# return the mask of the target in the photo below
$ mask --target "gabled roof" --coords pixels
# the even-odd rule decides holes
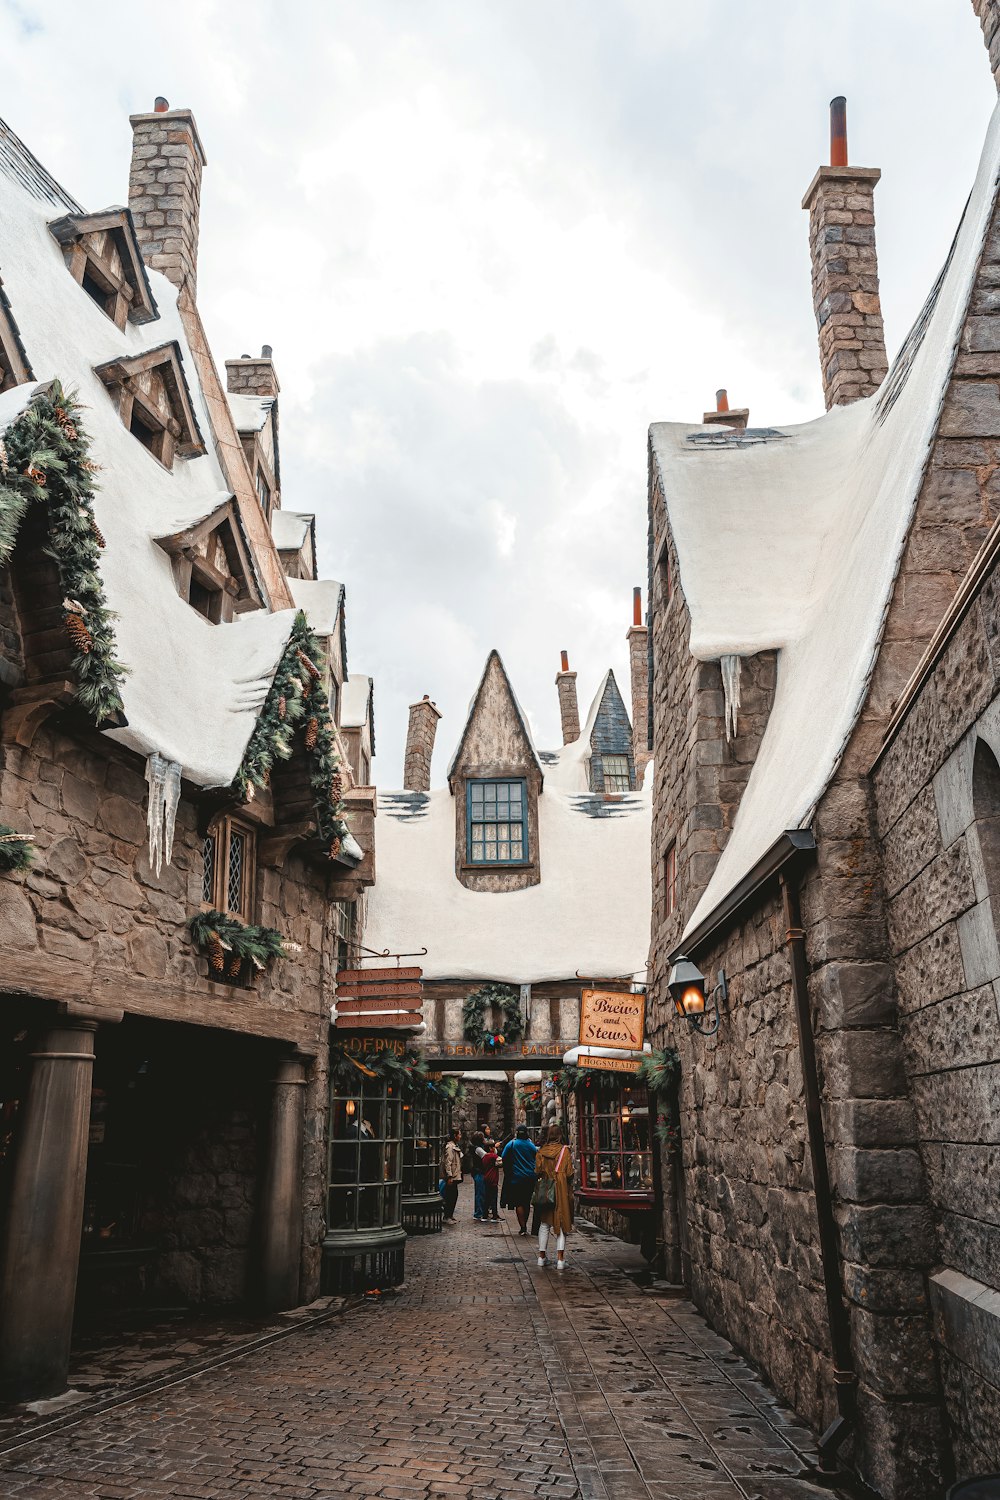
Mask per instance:
[[[188,456],[204,452],[204,443],[192,403],[190,390],[184,371],[181,347],[176,339],[137,354],[117,357],[95,367],[95,372],[105,386],[110,388],[154,371],[163,380],[172,414],[180,429],[176,440],[177,452]]]
[[[311,534],[315,544],[315,514],[301,513],[279,508],[271,514],[271,529],[275,544],[279,551],[299,552]]]
[[[115,206],[96,214],[70,213],[52,221],[49,226],[51,232],[64,250],[84,237],[106,232],[112,235],[121,261],[123,274],[134,296],[128,314],[130,322],[141,323],[149,322],[158,316],[147,273],[139,248],[133,218],[128,207]]]
[[[842,756],[865,701],[895,580],[954,363],[955,353],[996,197],[1000,160],[1000,105],[992,119],[975,185],[944,271],[878,393],[802,425],[727,434],[719,428],[657,423],[649,429],[653,456],[667,511],[652,518],[658,543],[668,522],[678,557],[680,584],[691,614],[691,652],[702,661],[778,648],[777,686],[769,720],[730,837],[689,927],[699,924],[785,830],[806,827]]]
[[[494,648],[489,655],[475,693],[470,703],[463,731],[448,768],[447,775],[449,786],[453,789],[453,774],[458,763],[483,692],[491,666],[496,663],[527,744],[529,753],[539,775],[539,790],[542,790],[544,775],[538,755],[534,745],[528,722],[515,694],[505,667],[498,651]]]
[[[589,747],[600,711],[607,695],[609,690],[621,705],[625,713],[626,719],[631,723],[624,700],[616,682],[613,670],[609,669],[602,680],[597,693],[592,701],[581,736]]]
[[[374,683],[370,676],[359,674],[351,674],[343,686],[341,702],[341,726],[347,728],[362,728],[367,722],[370,732],[372,754],[375,755],[374,700]]]

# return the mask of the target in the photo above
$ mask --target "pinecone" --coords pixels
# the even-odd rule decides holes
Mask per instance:
[[[279,719],[283,721],[285,719],[287,710],[287,703],[285,695],[283,694],[279,697],[277,706]]]
[[[239,977],[241,972],[243,960],[241,955],[234,953],[229,960],[228,969],[228,977],[235,979]]]
[[[34,483],[40,487],[45,485],[47,480],[47,475],[43,470],[34,465],[29,465],[24,472],[26,477],[30,478]]]
[[[329,858],[335,858],[339,855],[341,847],[341,838],[337,835],[332,841],[329,850]]]
[[[54,411],[55,419],[60,426],[65,426],[68,419],[68,415],[65,409],[60,406],[55,406]]]
[[[66,632],[72,644],[79,653],[84,655],[89,654],[93,644],[91,635],[79,614],[70,612],[66,614],[65,623]]]
[[[71,422],[67,422],[63,424],[65,434],[68,440],[72,442],[77,440],[78,435],[77,430]]]
[[[303,700],[307,700],[310,696],[312,688],[312,678],[307,675],[302,685],[302,694]]]
[[[314,749],[317,742],[318,734],[318,719],[314,716],[308,720],[305,732],[305,745],[308,750]]]
[[[106,540],[97,523],[94,517],[90,516],[89,521],[90,529],[99,548],[104,549],[106,545]]]
[[[334,773],[331,779],[330,789],[331,799],[335,802],[340,802],[343,797],[343,778],[341,773],[338,769]]]
[[[221,973],[225,966],[224,950],[221,941],[217,932],[213,931],[208,934],[207,943],[207,954],[210,969],[214,972]]]

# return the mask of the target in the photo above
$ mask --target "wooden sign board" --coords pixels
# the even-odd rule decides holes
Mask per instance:
[[[579,1056],[577,1065],[582,1068],[598,1070],[606,1070],[637,1074],[640,1066],[639,1061],[628,1058],[601,1058],[585,1056]]]
[[[337,1013],[362,1015],[372,1012],[409,1010],[415,1008],[409,1001],[391,997],[357,999],[359,998],[344,998],[338,993],[337,1000]]]
[[[356,983],[337,985],[337,998],[344,997],[365,998],[382,996],[403,998],[422,999],[422,985],[418,982],[405,982],[381,983],[367,985]]]
[[[584,989],[582,995],[579,1042],[581,1046],[617,1049],[641,1052],[644,1041],[645,995],[627,992]]]
[[[353,1030],[367,1030],[373,1027],[402,1027],[417,1026],[422,1023],[422,1011],[369,1012],[350,1014],[343,1014],[338,1011],[334,1026],[342,1029],[349,1028]]]
[[[338,988],[343,984],[386,984],[405,981],[419,981],[422,977],[422,969],[418,967],[395,967],[389,968],[363,970],[357,969],[347,969],[337,972],[336,979]]]

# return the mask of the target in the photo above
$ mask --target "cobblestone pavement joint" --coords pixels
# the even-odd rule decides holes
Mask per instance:
[[[304,1325],[296,1334],[115,1409],[91,1416],[0,1457],[0,1494],[7,1500],[326,1500],[346,1496],[377,1500],[749,1500],[827,1500],[835,1492],[810,1482],[805,1472],[814,1455],[811,1435],[686,1301],[662,1298],[640,1289],[625,1273],[640,1266],[637,1251],[593,1230],[572,1235],[565,1274],[537,1267],[535,1241],[517,1236],[514,1220],[482,1227],[470,1219],[471,1194],[463,1190],[458,1227],[408,1242],[406,1288],[330,1321]]]

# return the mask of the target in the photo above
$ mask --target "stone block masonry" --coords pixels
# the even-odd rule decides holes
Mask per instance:
[[[404,761],[403,786],[406,791],[429,792],[432,760],[438,720],[442,714],[425,694],[423,699],[410,706]]]
[[[998,89],[1000,89],[1000,3],[996,0],[972,0],[973,9],[981,24],[985,43],[988,49],[990,64]]]
[[[192,113],[187,110],[168,110],[130,116],[133,133],[133,147],[129,178],[129,203],[143,259],[152,268],[162,272],[177,288],[185,288],[193,300],[196,293],[201,181],[206,158]]]

